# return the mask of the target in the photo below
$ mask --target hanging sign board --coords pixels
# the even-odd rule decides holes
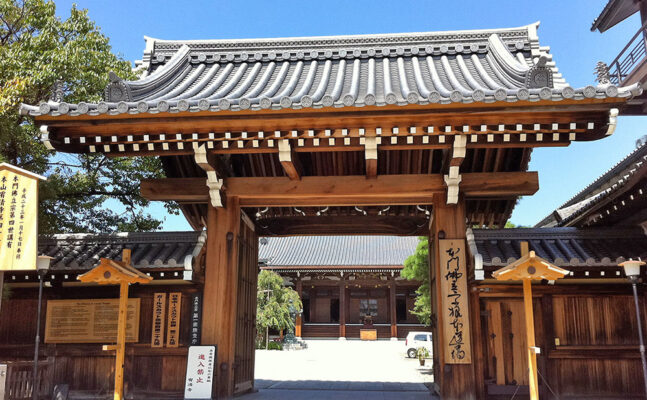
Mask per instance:
[[[465,240],[444,239],[439,241],[440,263],[440,275],[442,303],[441,307],[443,331],[445,344],[444,348],[445,362],[449,364],[471,364],[471,353],[467,282],[467,256],[465,250]]]
[[[86,299],[82,300],[48,300],[45,333],[45,343],[114,343],[117,339],[117,334],[119,299]],[[126,335],[126,342],[137,342],[139,337],[140,298],[128,299],[128,305]]]
[[[152,328],[151,347],[156,348],[163,347],[164,341],[164,327],[166,307],[166,293],[154,293],[153,302],[153,319]]]
[[[199,345],[201,337],[201,293],[196,293],[192,295],[191,314],[191,334],[190,345]]]
[[[184,399],[212,399],[212,393],[214,366],[216,365],[216,346],[190,346],[187,357],[187,370],[186,374]]]
[[[2,162],[0,166],[0,271],[25,270],[36,270],[37,244],[38,180],[46,178]]]
[[[178,347],[179,341],[180,316],[181,308],[181,292],[174,292],[169,294],[168,322],[167,341],[167,347]]]

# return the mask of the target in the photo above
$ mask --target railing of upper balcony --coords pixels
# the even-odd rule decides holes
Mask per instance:
[[[645,23],[636,33],[613,61],[608,65],[609,71],[609,79],[612,84],[617,85],[622,85],[624,81],[637,65],[643,61],[647,55],[647,23]]]

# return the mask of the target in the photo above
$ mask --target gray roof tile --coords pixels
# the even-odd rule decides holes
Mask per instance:
[[[139,269],[156,268],[162,268],[191,269],[191,264],[193,259],[201,249],[206,236],[200,232],[184,232],[119,233],[102,235],[84,234],[60,234],[39,238],[39,253],[53,257],[51,265],[52,271],[83,271],[88,270],[98,265],[100,258],[114,258],[121,259],[122,249],[131,249],[131,259],[134,266]]]
[[[524,27],[504,29],[372,35],[268,39],[182,41],[167,41],[148,38],[142,65],[146,74],[139,80],[126,82],[113,75],[105,93],[105,102],[90,104],[44,103],[38,106],[23,105],[20,111],[32,115],[60,115],[142,113],[260,109],[340,107],[395,104],[399,105],[436,103],[557,100],[632,96],[641,92],[639,85],[619,89],[611,85],[588,86],[578,89],[570,88],[553,63],[547,47],[539,46],[536,23]]]

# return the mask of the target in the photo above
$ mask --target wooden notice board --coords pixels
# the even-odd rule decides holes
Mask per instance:
[[[119,299],[84,299],[80,300],[48,300],[45,333],[45,343],[114,343],[117,339],[117,332]],[[128,301],[126,336],[126,342],[138,342],[139,332],[140,299],[136,298]]]
[[[173,292],[169,294],[168,320],[167,341],[167,347],[178,347],[179,343],[180,316],[181,308],[181,292]]]
[[[151,347],[163,347],[164,343],[164,329],[166,306],[166,293],[154,293],[153,304],[153,316],[151,340]]]
[[[471,354],[467,280],[467,257],[464,240],[445,239],[439,241],[440,263],[440,275],[442,303],[441,308],[444,339],[444,348],[445,362],[449,364],[471,364]]]

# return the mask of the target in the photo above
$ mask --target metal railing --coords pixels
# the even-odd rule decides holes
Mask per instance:
[[[647,23],[645,23],[636,33],[613,61],[608,65],[609,71],[609,79],[612,84],[617,85],[622,85],[624,81],[635,68],[639,64],[645,60],[647,53]]]

